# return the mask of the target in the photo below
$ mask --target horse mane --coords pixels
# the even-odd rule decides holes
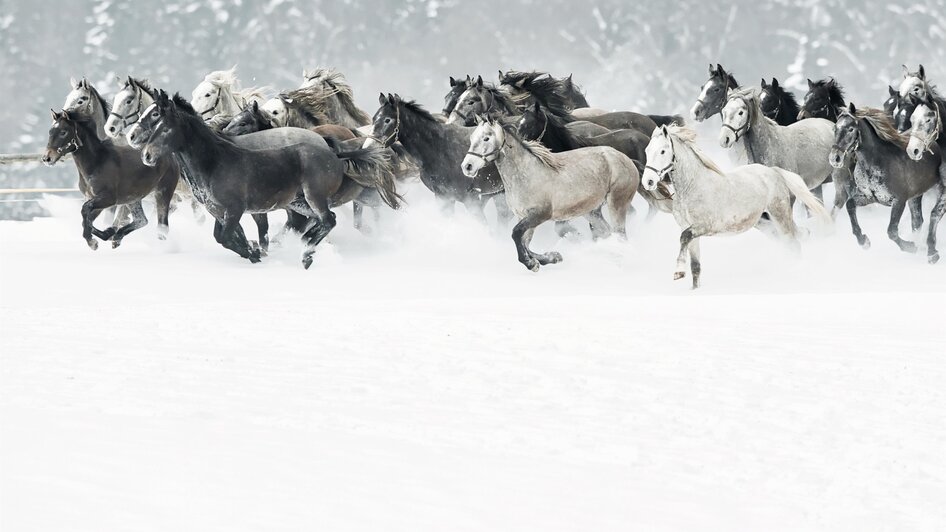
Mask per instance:
[[[534,72],[508,72],[501,78],[501,85],[510,85],[525,92],[521,95],[511,95],[511,99],[517,103],[523,102],[530,95],[553,113],[560,116],[569,115],[571,110],[566,93],[566,88],[563,82],[546,73]]]
[[[88,86],[91,97],[95,99],[105,114],[107,119],[107,116],[111,110],[111,105],[98,91],[93,85],[89,84]]]
[[[679,141],[691,150],[701,163],[710,170],[720,175],[724,175],[724,173],[718,166],[696,143],[698,136],[696,131],[686,126],[681,126],[673,124],[666,127],[668,134]],[[662,134],[661,128],[657,128],[651,136],[654,136]]]
[[[140,89],[148,93],[153,95],[153,89],[150,84],[150,82],[146,79],[141,79],[131,77],[131,82]]]
[[[232,87],[237,83],[236,70],[236,64],[231,69],[215,71],[211,72],[205,76],[204,81],[208,82],[218,87],[229,86],[227,87]]]
[[[574,83],[571,73],[569,76],[561,80],[566,92],[578,106],[576,107],[588,107],[589,105],[585,97],[584,93],[578,85]]]
[[[910,138],[906,135],[899,133],[887,115],[881,110],[868,107],[856,108],[855,118],[864,119],[867,123],[881,139],[905,150]]]
[[[303,119],[312,123],[312,125],[320,125],[330,123],[330,121],[326,114],[327,108],[324,96],[320,90],[309,88],[296,89],[280,93],[278,97],[282,100],[285,105],[301,115]]]
[[[491,83],[484,83],[481,87],[490,94],[494,102],[500,105],[501,110],[510,115],[514,115],[519,113],[519,111],[513,96],[506,90]]]
[[[403,100],[398,97],[397,102],[407,110],[415,114],[425,120],[439,123],[439,121],[428,111],[420,104],[413,100]]]
[[[780,107],[779,112],[794,119],[800,113],[800,107],[794,94],[780,85],[776,86],[776,93],[780,102]],[[770,90],[773,87],[769,86]]]
[[[590,146],[587,140],[582,137],[575,134],[567,128],[567,124],[574,121],[570,116],[562,117],[550,112],[545,108],[540,106],[541,111],[545,117],[546,121],[546,134],[551,134],[571,149],[575,149]]]
[[[728,99],[739,98],[746,101],[749,114],[749,122],[750,127],[755,127],[762,121],[767,121],[770,126],[778,126],[777,122],[765,116],[761,111],[759,96],[759,92],[753,87],[738,89],[731,94]]]
[[[370,119],[365,112],[360,109],[355,105],[352,88],[343,74],[334,68],[316,68],[313,72],[304,71],[304,75],[307,80],[316,81],[318,86],[326,85],[331,89],[331,93],[326,93],[322,98],[327,98],[334,94],[338,97],[339,102],[352,118],[360,122],[369,123]]]
[[[232,138],[214,131],[196,111],[190,103],[177,92],[172,99],[174,105],[172,111],[180,119],[184,126],[199,134],[203,134],[214,144],[231,148],[236,146]]]
[[[553,170],[560,170],[565,165],[552,151],[540,142],[524,140],[518,133],[515,123],[505,123],[499,122],[506,135],[510,136],[524,148],[529,153],[537,158],[547,167]]]
[[[844,108],[846,104],[843,87],[833,78],[819,80],[814,82],[813,85],[816,88],[824,88],[827,90],[830,103],[836,108],[840,109]]]

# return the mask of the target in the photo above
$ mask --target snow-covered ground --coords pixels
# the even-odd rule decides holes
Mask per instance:
[[[129,237],[119,250],[90,251],[80,237],[77,202],[49,198],[51,218],[0,224],[0,531],[146,531],[325,530],[329,531],[946,530],[946,353],[944,347],[946,264],[927,266],[924,254],[904,255],[885,236],[887,209],[862,209],[862,223],[875,244],[868,252],[858,248],[843,215],[832,233],[809,237],[799,258],[758,233],[703,240],[703,289],[672,281],[679,231],[668,215],[647,224],[634,218],[629,241],[557,240],[548,226],[537,233],[535,250],[559,249],[566,261],[533,274],[518,264],[507,229],[486,229],[459,212],[453,219],[441,216],[426,193],[413,186],[406,211],[386,214],[371,238],[352,230],[350,209],[339,209],[340,223],[307,272],[299,264],[300,243],[289,241],[256,266],[221,248],[185,211],[172,214],[170,241],[157,243],[153,225]]]

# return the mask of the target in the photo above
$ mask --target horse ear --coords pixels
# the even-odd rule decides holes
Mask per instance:
[[[455,79],[451,76],[449,78],[449,83],[450,87],[453,87],[457,85],[457,83]]]
[[[836,83],[836,80],[832,77],[830,78],[829,78],[826,84],[826,86],[831,87],[835,87]]]
[[[809,89],[810,90],[812,90],[814,87],[815,86],[813,81],[809,78],[807,81]]]
[[[855,103],[851,102],[849,104],[849,111],[853,116],[856,112],[856,109],[854,104]]]
[[[258,101],[253,99],[250,103],[251,110],[254,112],[258,112],[259,110]]]
[[[922,64],[920,64],[919,67],[918,76],[920,80],[925,80],[925,70]]]
[[[78,82],[74,77],[70,77],[69,83],[71,88],[75,89],[79,88]]]
[[[889,96],[894,96],[899,94],[899,92],[893,87],[889,85],[888,86],[888,90]]]
[[[382,91],[380,94],[379,92],[379,104],[381,105],[385,105],[387,102],[387,100],[385,95]]]
[[[725,71],[723,67],[719,64],[717,62],[716,68],[717,66],[717,72],[721,73],[721,74],[725,73]]]
[[[714,66],[711,62],[709,65],[709,75],[714,75],[716,71],[715,70]]]
[[[761,86],[762,88],[766,88],[766,81],[763,77],[761,80]]]
[[[484,121],[484,120],[483,116],[479,113],[475,113],[474,116],[475,121],[477,125],[482,125]]]
[[[53,121],[57,121],[59,116],[57,112],[54,109],[50,108],[51,116],[51,117]]]
[[[498,71],[498,80],[501,82],[504,76],[504,75],[501,69],[499,70]]]
[[[82,87],[88,89],[89,87],[89,82],[87,78],[85,77],[83,77],[81,81],[81,83]]]
[[[909,77],[909,71],[908,67],[904,64],[902,65],[901,65],[903,73],[903,77],[905,78]]]
[[[476,82],[476,86],[481,88],[483,85],[483,80],[481,74],[479,77],[478,75]]]
[[[773,77],[772,80],[772,85],[770,85],[774,88],[778,88],[779,87],[779,83],[777,79]]]
[[[534,103],[534,111],[537,113],[539,113],[541,109],[541,106],[539,101],[537,99]]]

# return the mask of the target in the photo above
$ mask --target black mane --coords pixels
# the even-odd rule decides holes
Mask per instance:
[[[843,87],[837,81],[832,78],[815,81],[814,84],[814,88],[821,88],[827,91],[830,103],[837,109],[840,110],[847,106],[846,105]]]
[[[413,100],[402,100],[398,98],[398,103],[408,110],[425,120],[435,122],[439,122],[436,118],[420,104]]]
[[[564,83],[546,73],[538,72],[507,72],[500,80],[500,84],[512,86],[529,94],[543,106],[558,116],[568,115],[572,109],[567,96],[567,90]]]

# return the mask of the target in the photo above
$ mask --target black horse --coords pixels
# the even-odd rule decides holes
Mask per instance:
[[[304,267],[309,268],[316,247],[335,226],[335,216],[330,208],[352,200],[366,187],[373,186],[379,189],[385,202],[394,209],[400,205],[383,151],[374,148],[339,153],[320,136],[310,131],[294,128],[263,131],[239,138],[254,138],[267,148],[249,149],[211,130],[185,99],[176,96],[172,102],[163,92],[157,100],[155,109],[159,118],[141,152],[141,160],[148,165],[158,164],[170,153],[178,155],[195,195],[216,219],[214,235],[220,244],[252,262],[260,262],[260,250],[252,248],[237,228],[244,212],[261,213],[288,207],[308,217],[310,226],[303,236],[307,244],[302,260]]]
[[[763,114],[777,123],[782,126],[788,126],[798,121],[797,116],[800,110],[799,106],[793,93],[783,88],[779,83],[777,79],[773,77],[770,85],[763,78],[761,82],[760,107]]]
[[[449,81],[450,89],[444,97],[444,106],[442,113],[444,117],[448,117],[455,108],[459,98],[472,83],[471,77],[468,74],[465,79],[449,77]]]
[[[918,161],[911,160],[906,151],[907,142],[896,130],[883,111],[868,108],[856,109],[852,103],[849,108],[842,111],[836,125],[836,139],[830,155],[830,163],[838,169],[844,165],[845,155],[852,153],[857,161],[853,174],[851,190],[852,194],[846,204],[854,234],[862,248],[870,247],[870,241],[860,228],[856,215],[856,207],[878,202],[892,208],[887,234],[904,252],[916,252],[916,245],[912,242],[901,239],[899,235],[899,222],[909,200],[919,197],[934,186],[939,186],[940,198],[931,216],[928,239],[928,259],[930,263],[938,262],[939,256],[936,247],[936,230],[946,204],[942,196],[946,188],[946,173],[941,171],[942,153],[937,145],[930,146],[932,152]],[[914,221],[913,231],[921,229]]]
[[[892,86],[888,86],[888,98],[884,101],[883,106],[884,111],[892,121],[897,117],[895,117],[900,100],[899,91]]]
[[[729,91],[738,89],[740,85],[731,72],[727,72],[720,64],[715,65],[709,64],[709,79],[702,85],[700,95],[692,108],[691,113],[696,121],[701,122],[714,115],[720,114],[727,101]]]
[[[79,187],[88,199],[81,208],[83,237],[91,249],[97,249],[98,244],[93,236],[105,241],[111,241],[113,248],[117,248],[128,234],[146,225],[148,221],[142,208],[141,199],[153,191],[157,208],[159,238],[164,239],[168,230],[168,217],[171,201],[180,176],[179,168],[173,160],[165,160],[156,165],[145,166],[134,148],[116,145],[110,140],[100,140],[94,119],[80,116],[76,113],[52,111],[53,124],[49,131],[46,153],[42,159],[45,164],[52,166],[67,154],[71,154],[79,172]],[[94,221],[104,209],[127,203],[131,209],[132,220],[120,228],[112,227],[101,232],[92,225]]]
[[[464,175],[461,169],[461,163],[469,148],[470,136],[473,129],[457,124],[445,124],[440,122],[421,106],[413,101],[404,101],[399,95],[381,94],[379,98],[380,107],[374,115],[372,137],[387,148],[399,141],[407,153],[419,164],[421,182],[440,200],[445,211],[452,211],[456,202],[463,203],[475,217],[485,220],[483,208],[489,197],[503,192],[502,182],[494,164],[487,166],[473,181]],[[509,215],[504,209],[505,201],[497,201],[497,208],[502,219]]]
[[[802,106],[797,115],[798,120],[806,118],[821,118],[836,122],[838,118],[844,111],[846,107],[843,87],[833,77],[817,81],[807,80],[809,89],[804,98]]]

